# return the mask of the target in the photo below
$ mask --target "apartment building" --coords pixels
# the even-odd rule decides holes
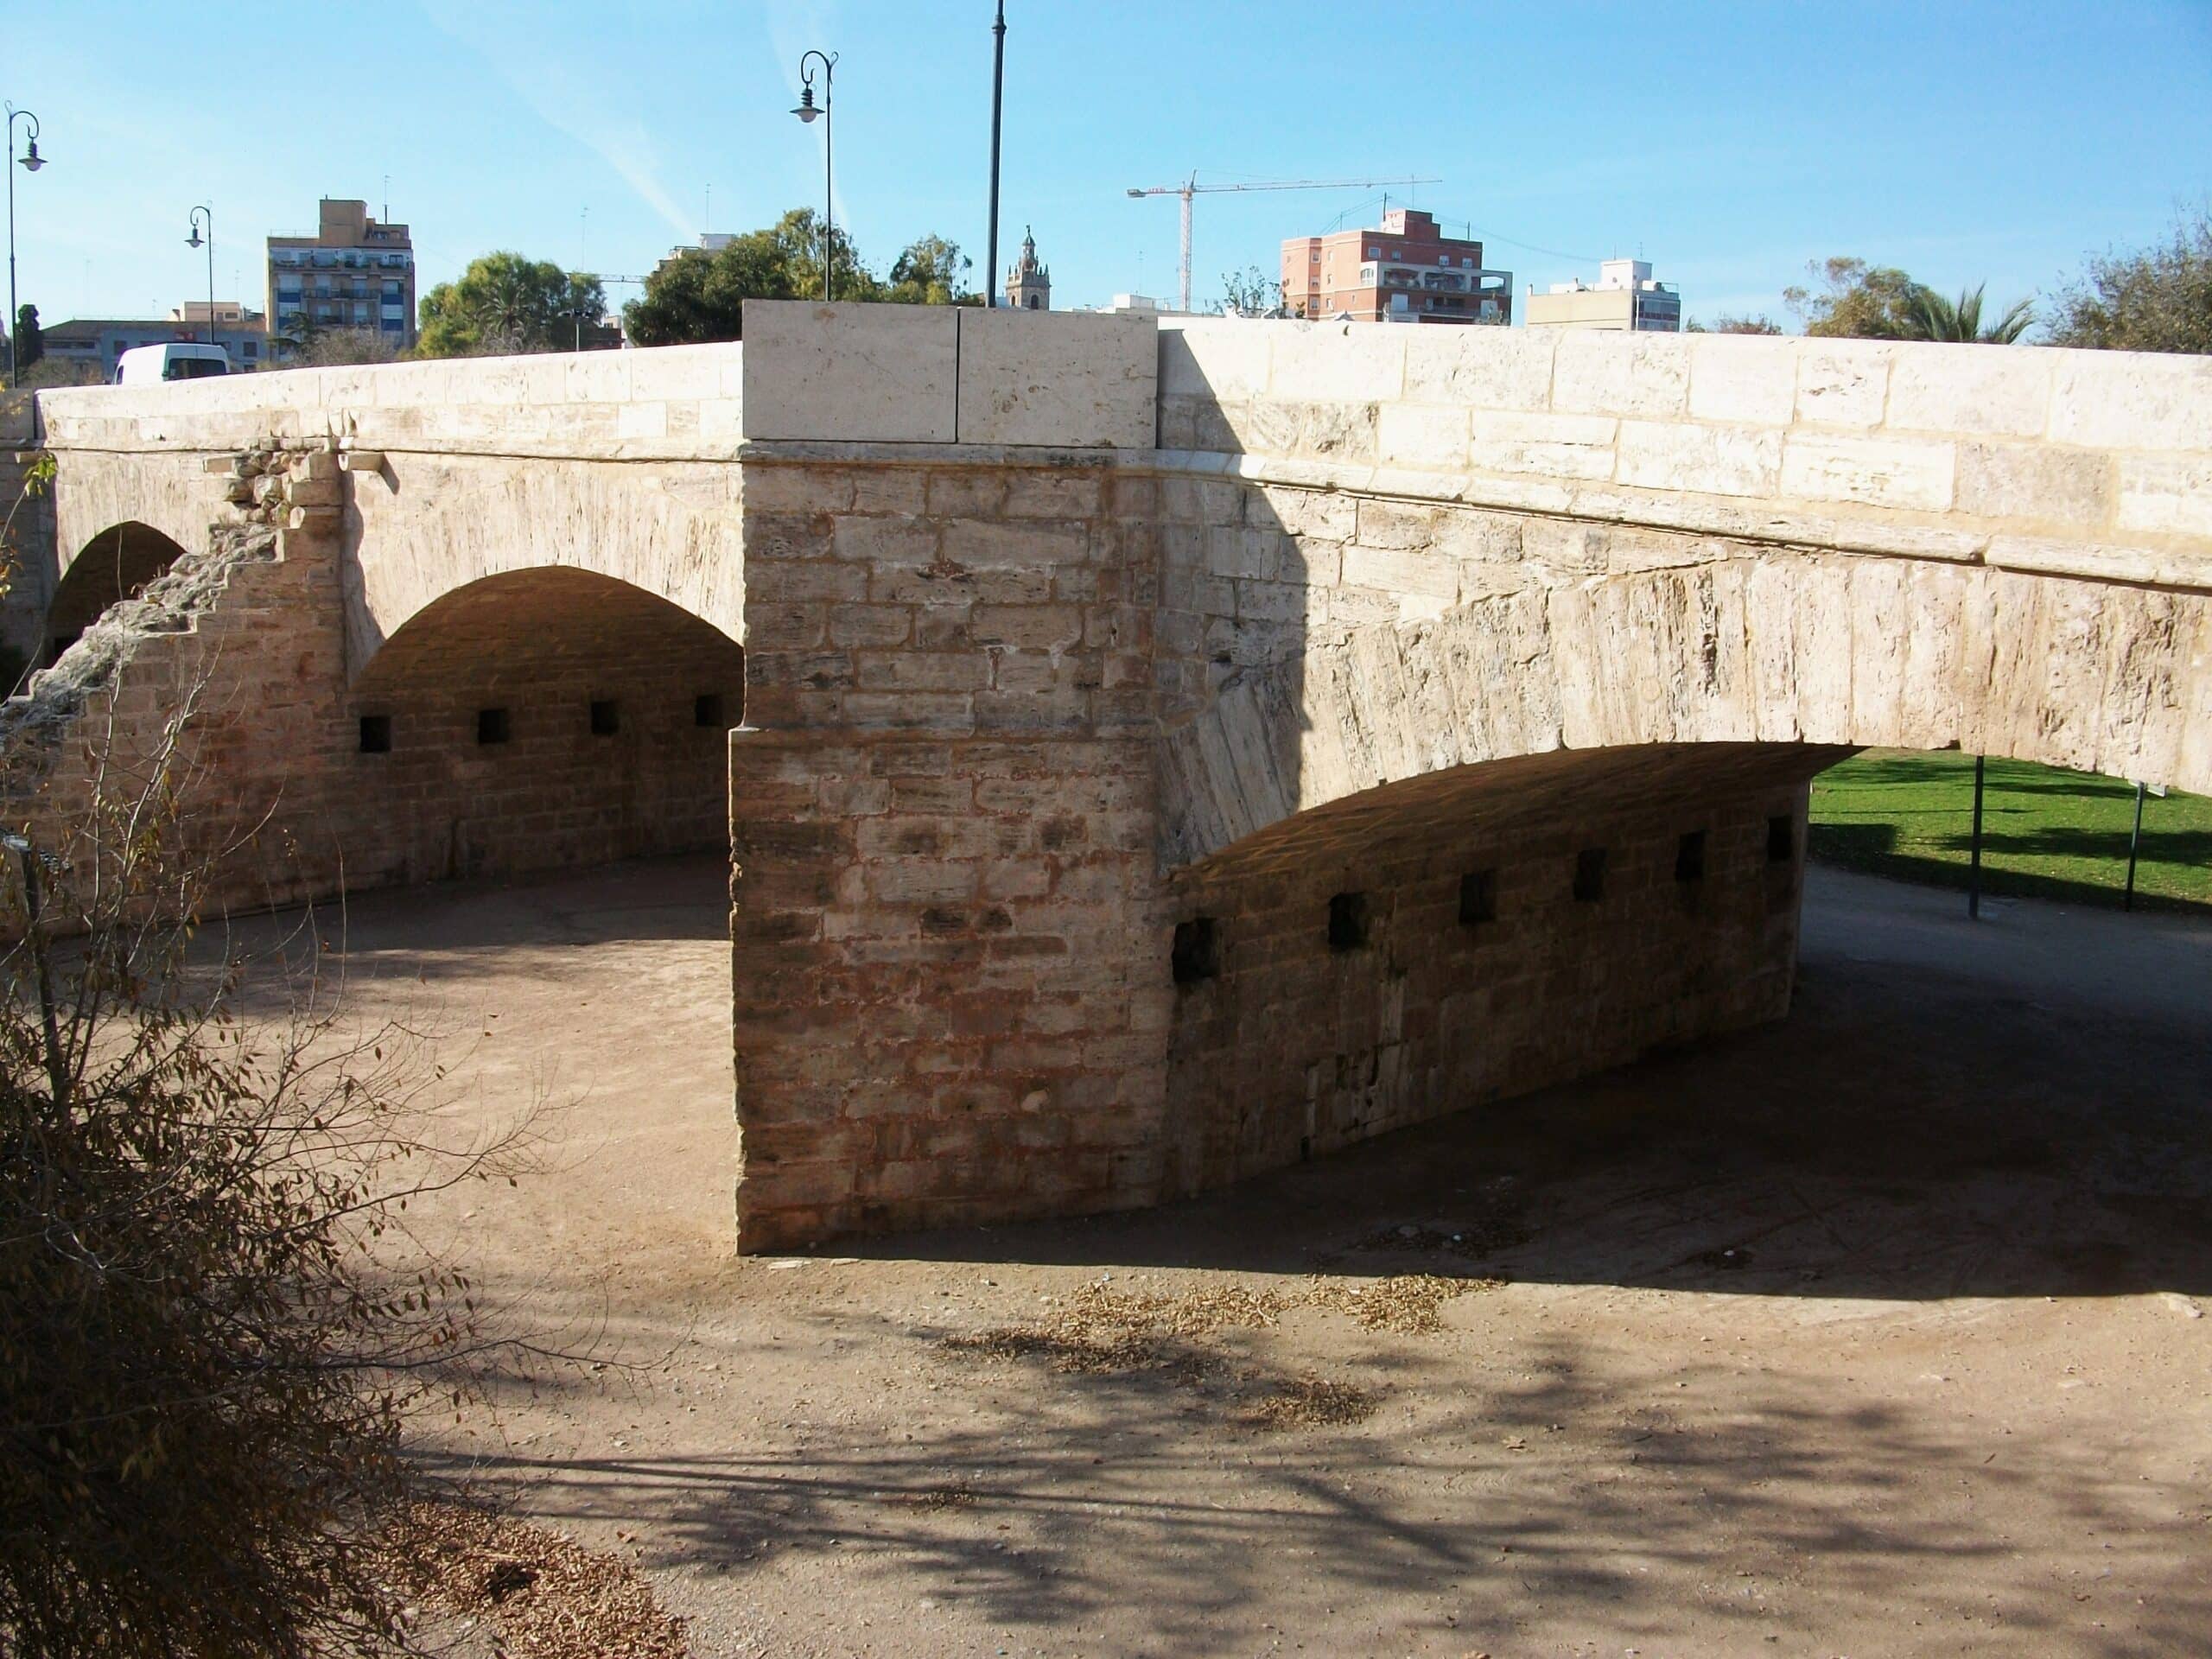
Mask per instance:
[[[1586,285],[1578,278],[1567,283],[1551,285],[1547,294],[1539,295],[1530,287],[1524,317],[1528,326],[1623,331],[1679,332],[1681,326],[1681,298],[1673,287],[1653,280],[1649,262],[1623,258],[1601,262],[1599,280],[1595,286]]]
[[[1485,267],[1480,241],[1443,237],[1432,214],[1396,207],[1385,212],[1380,227],[1285,239],[1281,251],[1281,276],[1286,308],[1291,315],[1319,320],[1344,319],[1388,322],[1510,325],[1512,309],[1512,275]]]
[[[318,230],[313,235],[273,235],[267,238],[268,316],[279,357],[284,353],[283,340],[303,317],[314,329],[347,328],[377,332],[397,349],[410,347],[416,339],[416,270],[408,226],[383,223],[367,214],[364,200],[325,198],[320,201]]]

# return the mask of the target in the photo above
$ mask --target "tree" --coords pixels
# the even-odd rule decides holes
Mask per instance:
[[[2181,214],[2169,239],[2140,250],[2089,257],[2086,272],[2055,295],[2049,337],[2051,344],[2082,347],[2212,354],[2212,203]]]
[[[1919,285],[1900,269],[1870,266],[1865,260],[1852,257],[1834,257],[1808,264],[1808,273],[1820,286],[1794,285],[1783,290],[1784,301],[1803,321],[1808,335],[1892,340],[1907,339],[1906,311]]]
[[[19,377],[35,366],[45,354],[37,306],[26,302],[18,307],[11,343],[13,375]]]
[[[1905,308],[1904,338],[1915,340],[2005,344],[2013,344],[2035,321],[2031,301],[2022,299],[1993,321],[1983,323],[1984,285],[1963,290],[1955,303],[1925,286],[1916,286]]]
[[[573,350],[579,322],[596,324],[605,320],[606,301],[599,278],[586,273],[565,271],[554,262],[532,260],[518,253],[501,250],[474,259],[457,281],[435,285],[419,304],[421,327],[416,353],[427,357],[528,353]]]
[[[916,239],[894,260],[880,298],[892,302],[937,304],[981,304],[983,297],[967,288],[967,278],[973,264],[956,243],[931,233]]]
[[[685,250],[664,262],[647,277],[644,296],[624,308],[625,326],[633,341],[645,346],[740,340],[745,299],[815,299],[823,294],[823,242],[820,219],[810,208],[787,211],[772,226],[734,237],[720,250]],[[981,298],[964,287],[970,262],[953,242],[931,234],[917,239],[894,261],[888,284],[878,280],[862,261],[848,232],[838,228],[830,240],[836,300],[925,303],[977,303]]]
[[[1741,315],[1724,313],[1717,316],[1709,326],[1693,317],[1685,326],[1684,332],[1777,336],[1783,333],[1782,327],[1764,315]]]
[[[105,384],[105,377],[97,361],[48,354],[17,378],[16,385],[22,389],[53,389]]]
[[[1225,295],[1222,308],[1228,315],[1256,317],[1282,315],[1285,299],[1281,279],[1268,276],[1255,264],[1240,273],[1225,273],[1223,279]]]

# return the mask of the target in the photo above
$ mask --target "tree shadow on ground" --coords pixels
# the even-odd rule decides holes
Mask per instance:
[[[1837,1602],[1891,1607],[1899,1627],[1993,1605],[2019,1649],[2108,1653],[2185,1650],[2212,1617],[2212,1595],[2186,1566],[2190,1529],[2145,1523],[2191,1501],[2084,1447],[2010,1457],[1996,1430],[1915,1402],[1839,1405],[1830,1378],[1769,1371],[1747,1408],[1716,1419],[1694,1402],[1740,1373],[1726,1364],[1602,1382],[1622,1368],[1564,1339],[1538,1337],[1502,1372],[1469,1376],[1437,1352],[1400,1343],[1383,1410],[1362,1425],[1315,1433],[1265,1433],[1233,1426],[1164,1376],[1033,1376],[1002,1397],[974,1361],[933,1355],[920,1362],[976,1403],[958,1427],[917,1414],[898,1443],[868,1447],[842,1435],[782,1455],[430,1459],[438,1473],[498,1484],[531,1518],[569,1525],[653,1526],[643,1564],[660,1571],[743,1580],[812,1555],[886,1587],[900,1616],[926,1623],[936,1598],[1004,1630],[1066,1635],[1107,1622],[1114,1651],[1213,1651],[1226,1630],[1287,1629],[1324,1642],[1339,1599],[1398,1610],[1423,1631],[1458,1630],[1471,1644],[1527,1642],[1576,1607],[1676,1652],[1789,1631]],[[2107,1541],[2071,1584],[2022,1582],[2017,1546],[1994,1528],[1961,1524],[1956,1503],[2049,1516],[2051,1534]],[[2132,1631],[2085,1634],[2082,1608],[2100,1579],[2195,1587],[2130,1614]],[[1417,1464],[1427,1499],[1390,1495],[1373,1471]],[[1711,1594],[1683,1597],[1684,1578],[1712,1582]]]

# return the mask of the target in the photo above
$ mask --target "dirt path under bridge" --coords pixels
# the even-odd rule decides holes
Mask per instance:
[[[2008,903],[1970,927],[1955,895],[1815,871],[1798,1007],[1788,1023],[1400,1136],[1198,1202],[1135,1216],[895,1240],[797,1258],[735,1260],[728,1249],[731,1116],[721,868],[711,862],[646,866],[513,889],[432,889],[357,903],[348,925],[360,1007],[435,1020],[485,1113],[553,1099],[559,1169],[434,1215],[516,1317],[624,1363],[554,1371],[443,1433],[425,1454],[544,1521],[639,1562],[704,1655],[2170,1654],[2202,1649],[2212,1614],[2212,926]],[[1414,1274],[1468,1277],[1422,1333]]]

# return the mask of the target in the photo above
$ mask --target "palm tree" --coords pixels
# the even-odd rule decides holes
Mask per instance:
[[[2036,321],[2031,300],[2020,300],[1986,327],[1982,323],[1985,284],[1963,290],[1955,304],[1929,288],[1916,285],[1907,301],[1902,318],[1904,339],[1954,342],[2013,344]]]

